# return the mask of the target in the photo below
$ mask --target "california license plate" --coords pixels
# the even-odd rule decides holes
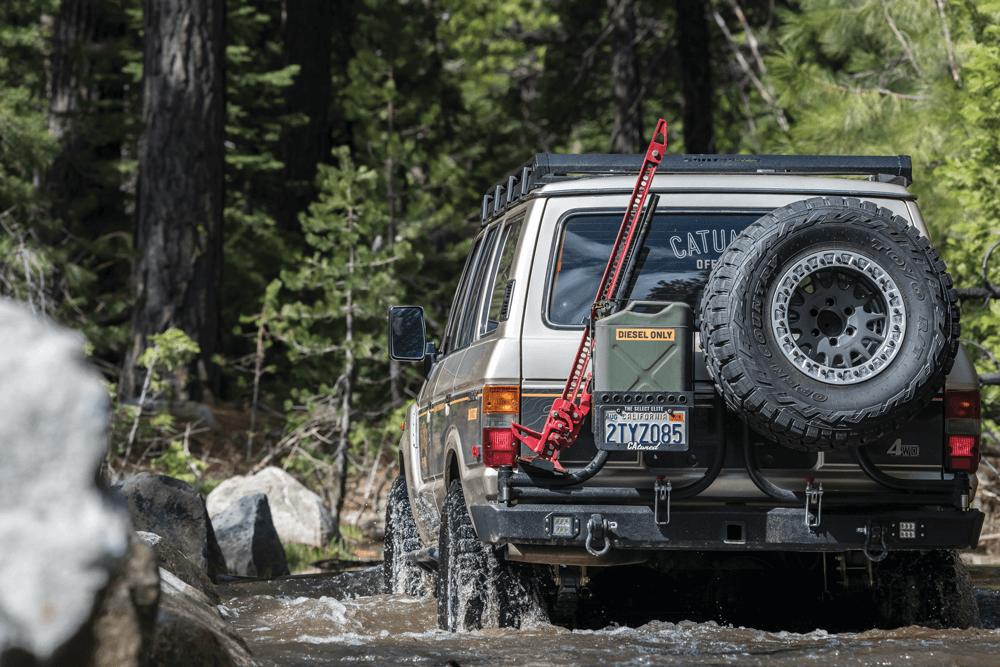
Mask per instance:
[[[688,450],[687,425],[687,411],[683,408],[668,408],[664,406],[603,406],[603,419],[604,429],[599,448],[605,450],[650,451],[684,451]]]

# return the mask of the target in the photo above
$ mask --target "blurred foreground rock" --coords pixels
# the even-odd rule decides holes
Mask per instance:
[[[211,520],[231,574],[258,577],[271,577],[289,574],[285,551],[273,524],[267,496],[258,492],[241,498],[219,513],[212,516]]]
[[[123,496],[136,531],[150,532],[160,536],[186,556],[188,560],[205,571],[209,578],[214,580],[217,575],[226,573],[226,562],[215,535],[204,500],[199,492],[188,483],[168,476],[149,473],[140,473],[116,485],[112,488]]]
[[[318,495],[309,490],[287,472],[275,467],[269,467],[251,476],[237,476],[224,481],[210,493],[207,499],[208,513],[213,516],[222,512],[233,503],[248,495],[260,492],[267,496],[273,523],[281,542],[303,544],[315,547],[327,547],[334,534],[334,519]]]
[[[84,337],[33,316],[22,304],[0,298],[0,530],[0,666],[43,663],[50,666],[87,664],[95,645],[93,623],[99,598],[121,567],[128,547],[128,522],[125,514],[95,482],[107,445],[108,392],[97,373],[84,361]]]
[[[256,664],[245,641],[227,623],[211,599],[166,570],[161,568],[160,604],[150,662],[157,667],[252,667]]]
[[[179,551],[157,534],[146,532],[138,532],[138,537],[155,552],[155,564],[157,568],[162,568],[170,572],[187,584],[198,590],[210,599],[213,604],[219,604],[220,599],[213,583],[202,569],[192,563]]]

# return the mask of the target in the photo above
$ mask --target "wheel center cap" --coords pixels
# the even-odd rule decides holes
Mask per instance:
[[[823,335],[833,337],[839,336],[846,330],[846,322],[840,314],[832,310],[823,310],[818,314],[817,321],[817,325]]]

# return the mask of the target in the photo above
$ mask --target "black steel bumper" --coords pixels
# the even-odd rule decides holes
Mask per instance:
[[[673,506],[669,523],[656,523],[652,507],[631,505],[523,504],[516,505],[490,504],[471,506],[471,517],[480,540],[496,544],[507,543],[558,546],[585,547],[592,517],[599,514],[604,523],[612,549],[631,550],[763,551],[838,551],[867,549],[878,554],[881,550],[960,549],[977,546],[985,515],[976,509],[934,511],[917,508],[859,511],[846,508],[824,508],[818,526],[807,527],[804,508],[707,507]],[[559,537],[552,533],[560,528],[571,535]],[[602,537],[592,541],[599,548],[604,544]]]

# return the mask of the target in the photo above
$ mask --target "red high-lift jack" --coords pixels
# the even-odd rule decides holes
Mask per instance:
[[[516,439],[537,454],[531,458],[519,457],[521,465],[541,471],[561,473],[565,472],[557,460],[559,452],[575,441],[583,422],[591,408],[591,394],[587,385],[592,377],[587,371],[593,346],[593,327],[589,324],[585,329],[568,378],[561,396],[554,400],[542,431],[537,432],[515,423],[511,427]],[[665,153],[667,124],[664,119],[659,119],[647,150],[612,252],[591,310],[591,323],[601,316],[618,293],[625,269],[639,239],[639,222],[654,175]]]

